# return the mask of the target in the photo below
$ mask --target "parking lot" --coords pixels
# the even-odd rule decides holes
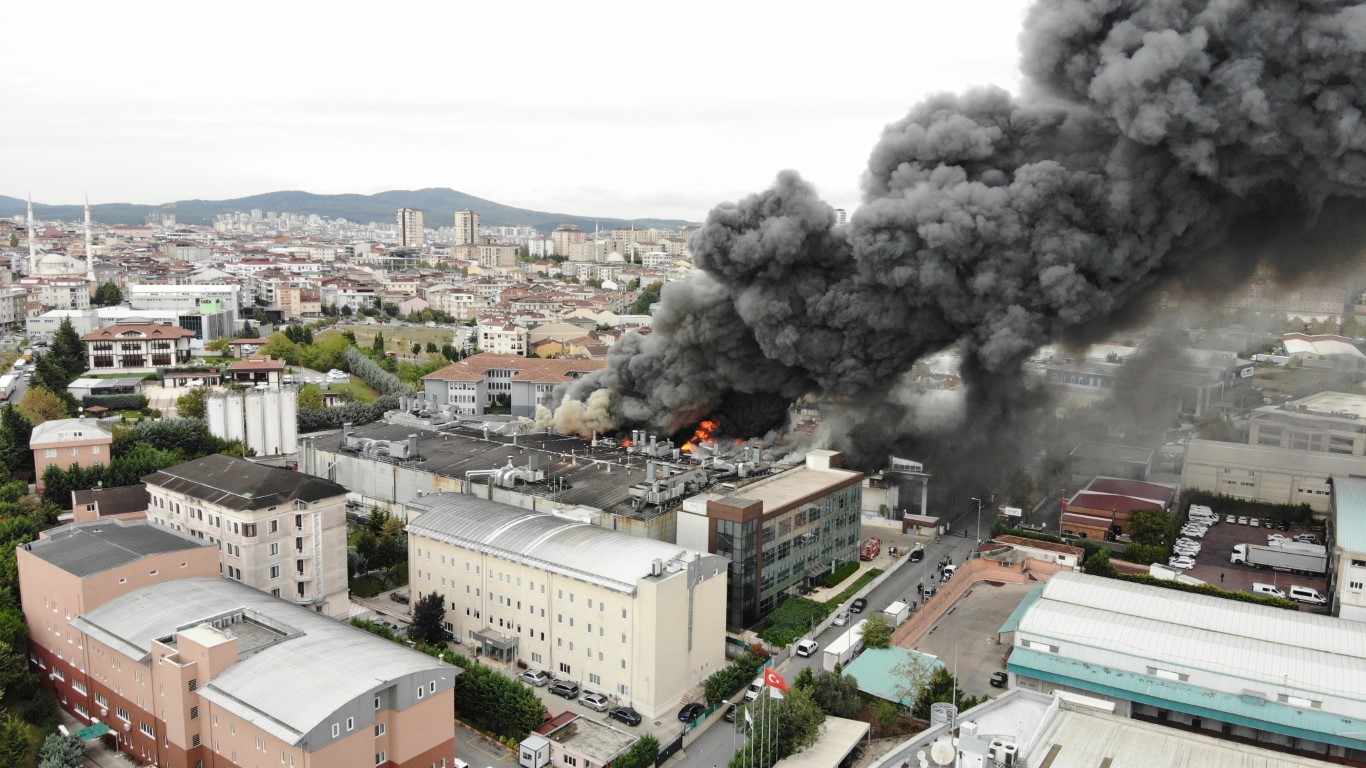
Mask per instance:
[[[1202,548],[1195,559],[1196,565],[1185,574],[1230,591],[1251,591],[1254,582],[1272,584],[1287,593],[1291,585],[1310,587],[1327,596],[1327,580],[1325,575],[1313,576],[1257,568],[1249,565],[1232,563],[1230,559],[1235,544],[1245,543],[1266,545],[1268,534],[1275,533],[1290,537],[1303,533],[1314,533],[1322,544],[1322,530],[1293,524],[1285,531],[1247,524],[1227,523],[1227,513],[1220,513],[1218,523],[1210,527],[1205,536],[1198,540]],[[1327,608],[1301,604],[1302,611],[1326,611]]]

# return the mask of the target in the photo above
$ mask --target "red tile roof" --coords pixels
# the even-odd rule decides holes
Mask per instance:
[[[87,334],[81,338],[86,341],[105,341],[124,337],[128,334],[136,334],[149,339],[173,339],[194,337],[193,331],[175,326],[163,324],[116,324]]]

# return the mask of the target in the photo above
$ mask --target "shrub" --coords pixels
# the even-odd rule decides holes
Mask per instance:
[[[760,637],[771,645],[780,647],[789,645],[810,630],[813,625],[823,620],[833,610],[833,606],[817,602],[804,598],[790,598],[770,614],[768,626],[759,633]]]
[[[348,347],[343,354],[351,373],[359,376],[369,385],[385,396],[405,396],[414,394],[413,388],[401,379],[385,370],[377,363],[353,347]]]
[[[87,408],[94,406],[102,406],[111,410],[140,410],[148,407],[148,400],[144,395],[136,394],[121,394],[119,395],[88,395],[82,398],[82,405]]]
[[[725,667],[719,670],[706,680],[704,687],[708,705],[715,705],[725,701],[750,683],[763,667],[764,660],[752,654],[747,655],[733,660]]]
[[[1247,592],[1224,590],[1210,584],[1201,584],[1197,585],[1160,579],[1147,574],[1118,575],[1118,579],[1174,590],[1251,603],[1292,610],[1298,610],[1299,604],[1287,598],[1280,598],[1268,595],[1260,595]]]
[[[398,405],[398,397],[386,395],[369,404],[353,403],[317,410],[309,410],[299,409],[297,419],[299,433],[314,432],[331,429],[338,429],[345,423],[350,422],[357,425],[370,423],[381,418],[386,411],[396,409]]]
[[[825,587],[830,588],[834,588],[854,573],[858,571],[859,567],[859,562],[850,562],[842,566],[833,573],[826,576],[824,580]]]

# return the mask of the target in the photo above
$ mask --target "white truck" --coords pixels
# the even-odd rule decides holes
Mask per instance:
[[[1230,562],[1250,565],[1259,568],[1268,568],[1281,571],[1319,575],[1327,571],[1327,557],[1326,548],[1320,545],[1299,545],[1295,547],[1273,546],[1242,543],[1234,546]]]
[[[16,377],[12,374],[0,375],[0,402],[7,402],[14,391],[16,386]]]
[[[891,628],[895,629],[909,617],[910,613],[909,605],[903,601],[895,601],[881,611],[887,623]]]
[[[827,671],[834,671],[836,664],[842,667],[848,664],[859,652],[863,646],[862,632],[866,623],[866,619],[857,622],[847,631],[824,649],[822,663],[822,668]]]

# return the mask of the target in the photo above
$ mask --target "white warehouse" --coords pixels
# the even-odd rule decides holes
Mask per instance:
[[[728,560],[659,541],[608,530],[568,516],[536,512],[464,494],[440,493],[409,502],[409,561],[413,599],[437,591],[447,603],[446,629],[496,658],[571,679],[619,704],[630,704],[648,719],[665,715],[725,664],[725,627]]]
[[[240,391],[213,391],[206,398],[206,416],[210,433],[224,440],[239,440],[255,451],[258,457],[288,455],[298,451],[297,428],[297,388],[292,385]]]

